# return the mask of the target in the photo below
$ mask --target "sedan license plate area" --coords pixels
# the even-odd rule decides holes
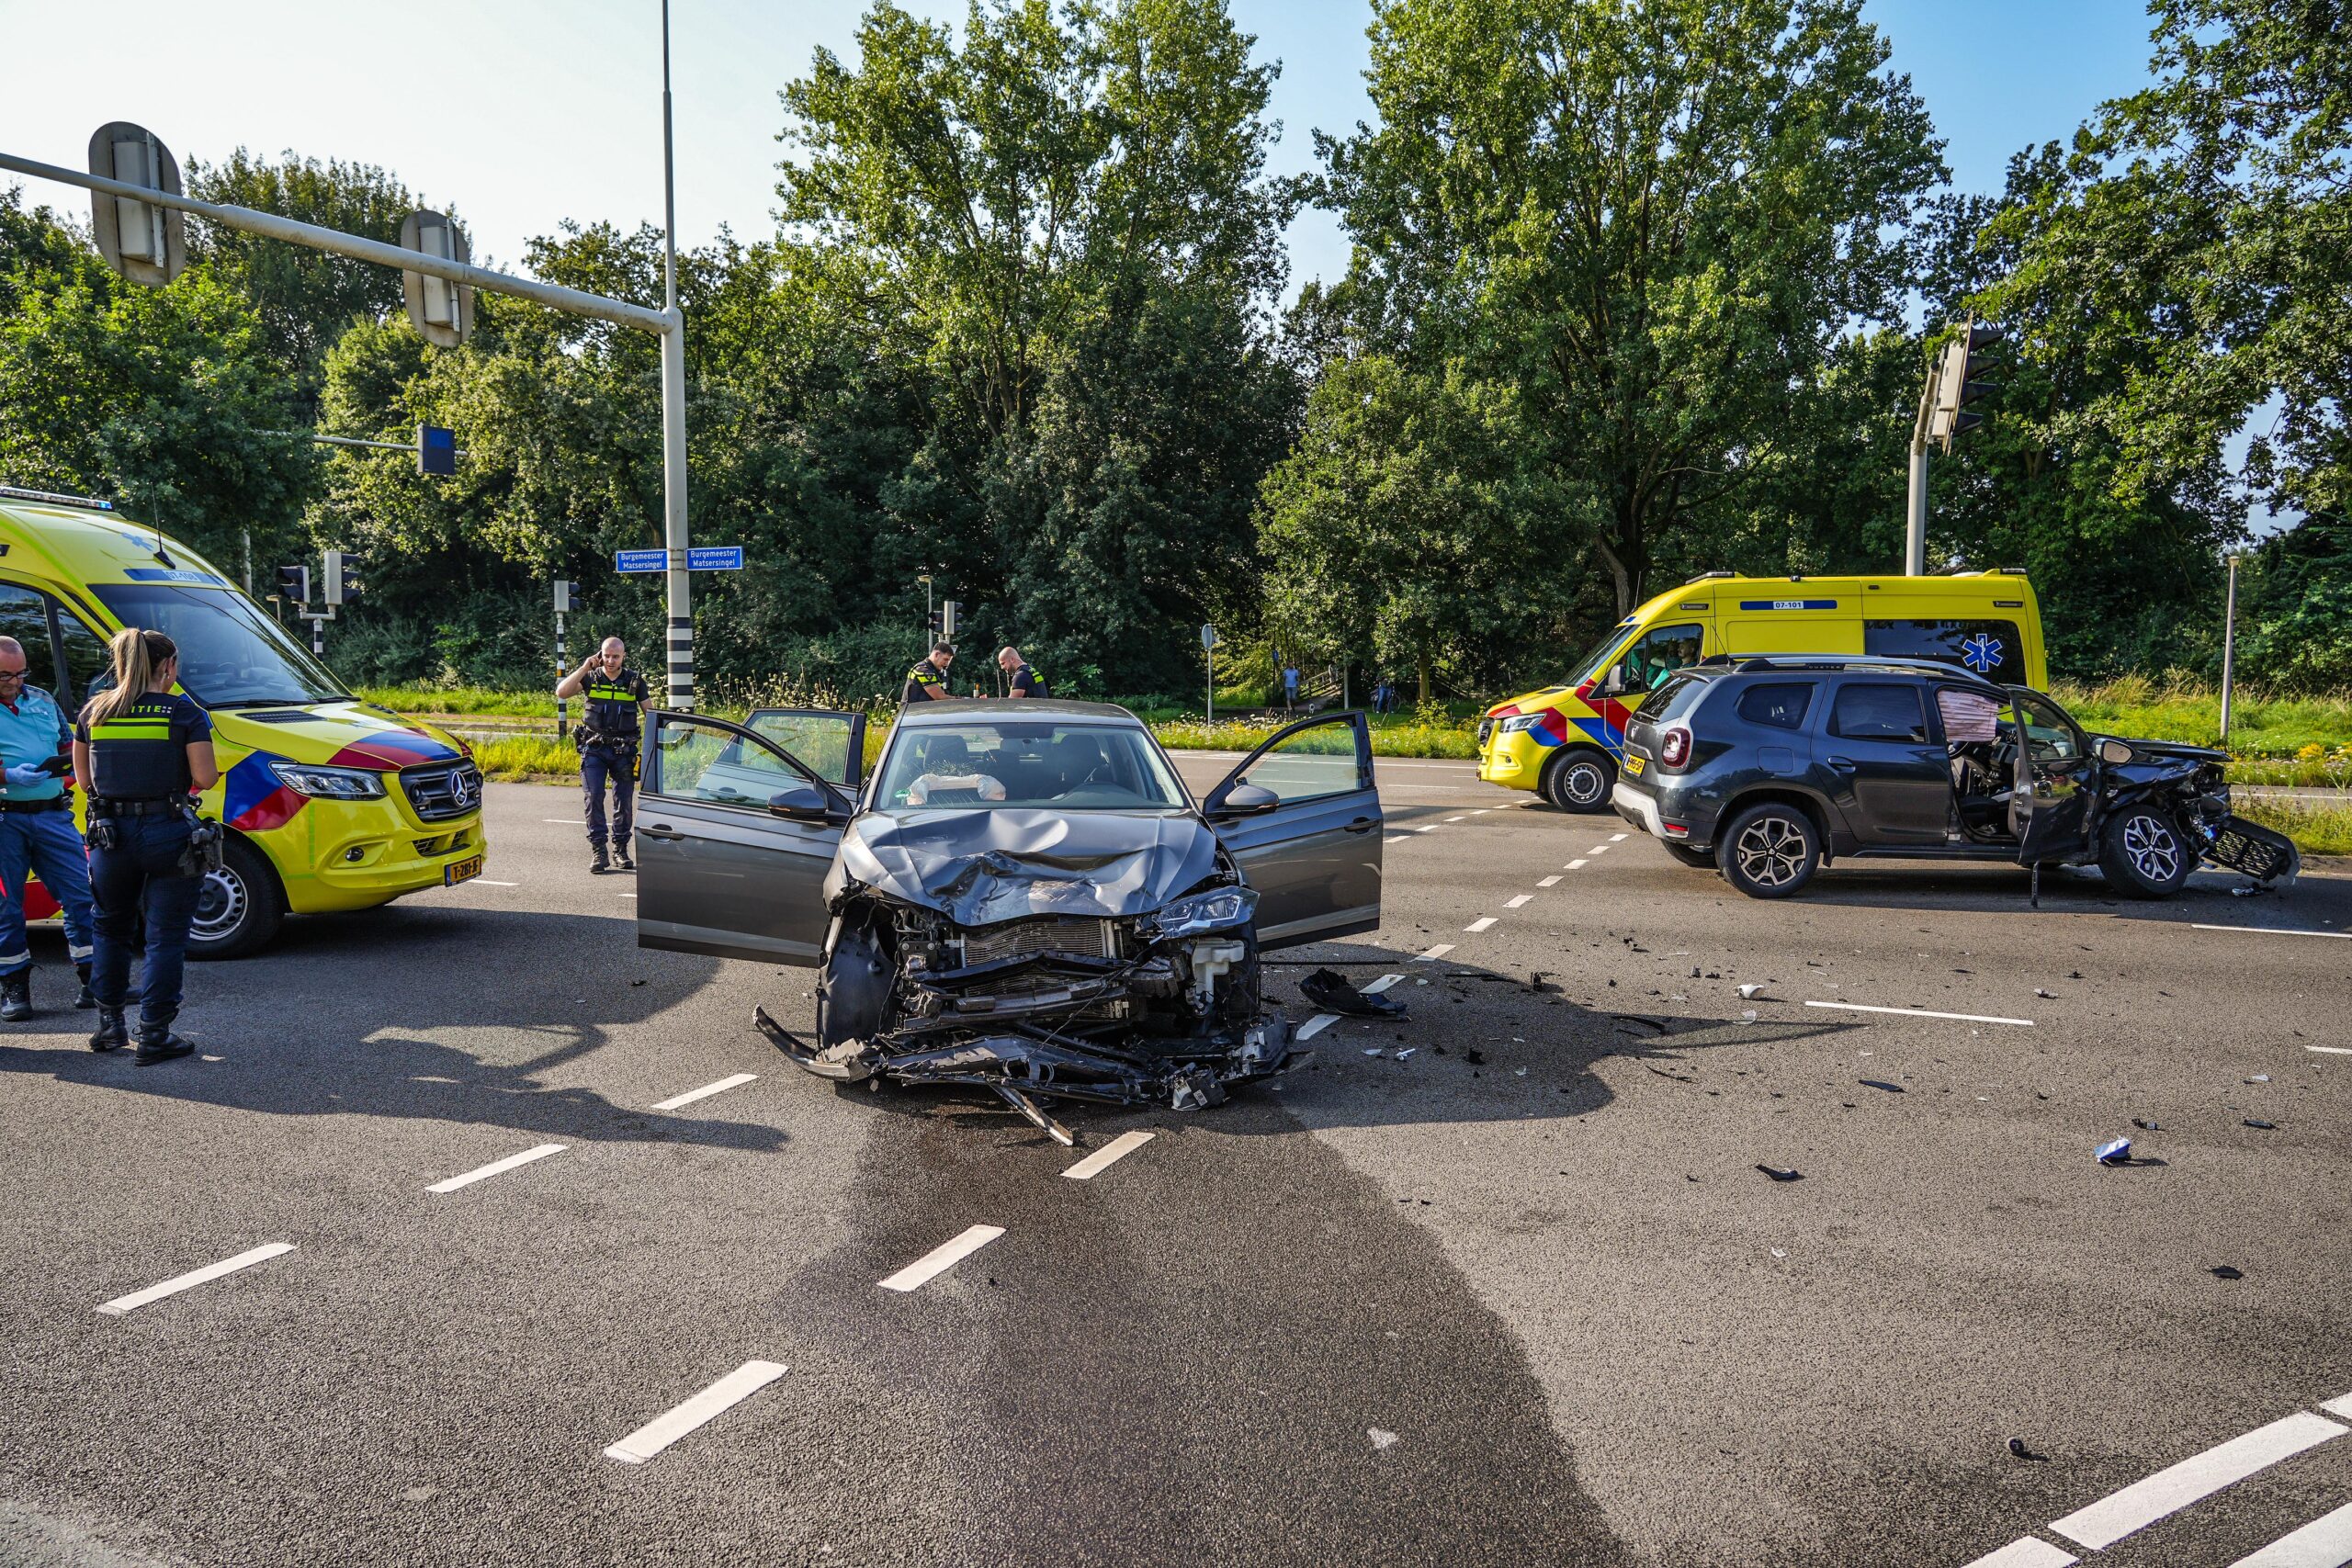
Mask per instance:
[[[484,856],[477,854],[447,864],[444,871],[445,886],[454,886],[479,876],[484,868]]]
[[[1623,761],[1624,770],[1629,775],[1640,775],[1645,769],[1645,760],[1638,755],[1628,753]]]

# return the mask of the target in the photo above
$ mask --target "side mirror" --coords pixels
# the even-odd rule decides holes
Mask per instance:
[[[1260,814],[1273,809],[1281,804],[1281,798],[1275,792],[1244,782],[1238,783],[1227,793],[1216,807],[1216,815],[1236,817]]]
[[[2102,762],[2111,765],[2128,763],[2133,760],[2134,754],[2132,748],[2124,741],[2109,738],[2101,739],[2098,745],[2098,756]]]
[[[772,795],[766,805],[770,815],[792,820],[824,821],[829,818],[831,804],[824,792],[811,785],[804,784],[789,787]]]

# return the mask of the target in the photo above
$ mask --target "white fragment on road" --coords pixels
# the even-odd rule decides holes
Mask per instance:
[[[1402,973],[1383,975],[1374,981],[1361,988],[1363,994],[1371,995],[1378,994],[1401,982],[1406,977]]]
[[[878,1282],[881,1288],[901,1292],[911,1292],[1004,1234],[1003,1227],[977,1224],[905,1268]]]
[[[1397,1434],[1374,1427],[1367,1429],[1367,1435],[1375,1451],[1383,1450],[1396,1444],[1399,1439]]]
[[[1739,996],[1744,999],[1753,999],[1759,996],[1764,988],[1761,984],[1752,983],[1745,983],[1738,986]]]
[[[2338,1055],[2352,1055],[2352,1047],[2325,1046],[2313,1044],[2306,1046],[2307,1051],[2314,1053]]]
[[[1323,1013],[1311,1018],[1296,1031],[1294,1039],[1301,1041],[1311,1039],[1338,1020],[1338,1014]]]
[[[1395,1059],[1401,1061],[1408,1059],[1419,1048],[1416,1047],[1399,1048],[1395,1054]]]
[[[729,1089],[756,1080],[759,1075],[746,1072],[735,1074],[718,1081],[655,1103],[651,1108],[658,1111],[675,1110]]]
[[[448,1193],[481,1180],[563,1151],[568,1146],[560,1144],[547,1144],[499,1160],[464,1174],[428,1186],[426,1191],[434,1193]]]
[[[1435,962],[1454,950],[1454,944],[1440,943],[1430,948],[1417,957],[1415,962]]]
[[[2230,925],[2193,923],[2191,929],[2257,934],[2330,938],[2352,941],[2352,932],[2326,931],[2283,928],[2242,927]]]
[[[1566,865],[1565,870],[1571,871],[1581,868],[1588,863],[1586,859],[1579,858],[1572,861]]]
[[[2034,1021],[2025,1019],[1936,1011],[1917,1009],[1878,1006],[1843,1002],[1807,1000],[1805,1007],[1828,1010],[1855,1010],[1875,1013],[2032,1027]]]
[[[1538,888],[1547,888],[1557,885],[1562,879],[1561,874],[1555,874],[1540,879],[1537,885]]]
[[[1481,917],[1464,929],[1466,933],[1481,933],[1498,923],[1498,917]]]
[[[1377,1046],[1364,1049],[1362,1054],[1369,1057],[1381,1057],[1384,1054],[1383,1048]]]
[[[603,1450],[605,1457],[626,1463],[642,1463],[783,1375],[787,1370],[784,1364],[754,1359]]]
[[[2232,1564],[2230,1568],[2341,1568],[2352,1560],[2352,1505],[2344,1506]]]
[[[1514,897],[1506,902],[1506,909],[1521,908],[1532,900],[1532,894],[1522,894]]]
[[[1962,1568],[2064,1568],[2080,1561],[2077,1557],[2034,1537],[2024,1537],[1995,1551],[1973,1560]]]
[[[1151,1132],[1131,1131],[1121,1134],[1107,1145],[1064,1170],[1062,1174],[1066,1179],[1083,1181],[1091,1179],[1128,1155],[1141,1148],[1157,1135]]]
[[[95,1310],[103,1314],[121,1316],[140,1307],[295,1250],[294,1244],[270,1243],[103,1303]]]
[[[1611,841],[1613,842],[1623,841],[1629,835],[1623,832],[1620,832],[1611,835]]]
[[[2346,1427],[2319,1416],[2301,1411],[2205,1450],[2052,1523],[2052,1530],[2093,1550],[2102,1549],[2278,1462],[2344,1434]]]

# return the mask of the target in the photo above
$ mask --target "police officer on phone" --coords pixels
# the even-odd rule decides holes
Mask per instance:
[[[63,914],[69,956],[79,973],[78,1008],[96,1006],[91,987],[92,914],[87,860],[63,780],[71,771],[72,727],[50,693],[28,683],[28,656],[18,640],[0,636],[0,1021],[19,1021],[31,1016],[32,960],[26,931],[24,905],[28,871],[36,872]]]
[[[206,867],[218,853],[220,825],[198,820],[190,797],[219,780],[209,715],[190,698],[172,692],[180,666],[175,644],[164,634],[132,627],[118,633],[109,643],[115,683],[85,704],[73,736],[73,771],[88,797],[89,881],[95,907],[95,955],[93,982],[99,1023],[89,1043],[94,1051],[111,1051],[130,1043],[125,1016],[130,957],[143,920],[145,938],[136,1062],[145,1066],[189,1054],[194,1047],[169,1028],[181,1004],[185,951]]]
[[[1008,646],[1001,649],[996,661],[1006,676],[1009,695],[1013,698],[1045,698],[1050,694],[1046,683],[1013,647]]]
[[[591,873],[636,870],[630,852],[636,777],[641,736],[641,708],[650,699],[650,691],[640,673],[625,664],[625,646],[618,637],[609,637],[581,667],[564,677],[555,691],[559,700],[583,695],[584,721],[573,733],[580,750],[586,831],[592,852]],[[605,809],[606,785],[612,794],[609,835]],[[608,836],[613,858],[607,860]]]
[[[955,653],[953,644],[940,639],[926,657],[915,662],[909,671],[901,694],[901,706],[926,701],[945,699],[951,695],[945,684],[945,675]]]

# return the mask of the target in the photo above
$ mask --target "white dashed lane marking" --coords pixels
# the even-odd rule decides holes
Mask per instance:
[[[1065,1169],[1062,1175],[1067,1179],[1082,1181],[1090,1180],[1121,1159],[1141,1148],[1156,1135],[1150,1132],[1130,1131],[1120,1135],[1103,1147]]]
[[[2307,1045],[2307,1051],[2323,1054],[2342,1055],[2352,1055],[2352,1047],[2341,1047],[2319,1045]]]
[[[1607,852],[1611,846],[1606,842],[1593,847],[1587,852],[1590,856],[1596,856]]]
[[[1864,1011],[1873,1013],[2031,1027],[2035,1025],[2034,1021],[2025,1019],[1936,1011],[1917,1009],[1878,1006],[1843,1002],[1807,1000],[1804,1005],[1810,1008]]]
[[[583,818],[546,818],[540,820],[546,824],[577,827],[584,827]]]
[[[1406,976],[1401,974],[1393,973],[1384,975],[1362,988],[1363,993],[1368,995],[1378,994],[1401,982]]]
[[[2216,924],[2192,923],[2192,929],[2253,934],[2327,938],[2342,940],[2352,940],[2352,932],[2326,931],[2280,928],[2253,928]]]
[[[1311,1039],[1338,1020],[1338,1014],[1323,1013],[1312,1017],[1295,1032],[1294,1039],[1300,1041]]]
[[[1562,880],[1562,876],[1556,873],[1540,879],[1537,885],[1539,888],[1547,888],[1555,886]]]
[[[1440,943],[1431,947],[1417,956],[1415,962],[1434,962],[1441,959],[1454,949],[1454,944]]]
[[[2352,1505],[2345,1506],[2232,1564],[2230,1568],[2339,1568],[2352,1561]]]
[[[2205,1450],[2052,1524],[2052,1530],[2093,1550],[2099,1550],[2266,1468],[2342,1435],[2347,1428],[2322,1416],[2303,1411]]]
[[[785,1374],[787,1369],[784,1364],[754,1359],[603,1450],[605,1457],[626,1463],[643,1463],[673,1443]]]
[[[461,1175],[428,1186],[426,1191],[434,1193],[451,1192],[481,1180],[563,1151],[568,1146],[560,1144],[546,1144],[502,1159]]]
[[[1567,863],[1564,869],[1567,871],[1571,871],[1581,868],[1589,863],[1586,859],[1579,858]]]
[[[654,1104],[651,1109],[662,1111],[675,1110],[750,1082],[755,1081],[758,1075],[751,1073],[739,1073],[708,1085],[673,1097]]]
[[[295,1250],[294,1244],[270,1243],[100,1304],[96,1310],[102,1314],[122,1316],[140,1307]]]
[[[977,1224],[911,1264],[878,1282],[881,1288],[901,1292],[913,1292],[1004,1234],[1003,1227]]]
[[[1481,917],[1464,929],[1466,933],[1481,933],[1495,925],[1498,920],[1498,917]]]
[[[1971,1562],[1963,1568],[2064,1568],[2079,1561],[2075,1556],[2036,1538],[2026,1537]]]
[[[1611,842],[1617,842],[1623,841],[1628,836],[1625,832],[1611,834]]]
[[[480,877],[468,879],[476,885],[489,886],[511,887],[519,886],[518,883],[508,881],[503,881]]]
[[[1505,906],[1506,909],[1521,908],[1532,900],[1532,894],[1522,894],[1514,897],[1508,900]]]
[[[1410,832],[1424,833],[1434,830],[1443,824],[1431,824],[1411,828]]]
[[[1451,817],[1444,820],[1448,823],[1459,822],[1466,819],[1466,814]]]

